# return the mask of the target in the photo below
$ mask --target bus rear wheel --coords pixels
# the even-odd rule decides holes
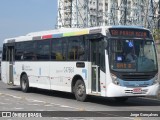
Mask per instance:
[[[86,100],[87,95],[86,94],[86,88],[84,82],[81,80],[77,80],[76,85],[75,83],[75,88],[74,93],[77,101],[82,101],[82,102]]]
[[[28,78],[26,74],[23,74],[21,78],[21,84],[20,82],[21,88],[21,90],[26,93],[29,92],[29,83]]]

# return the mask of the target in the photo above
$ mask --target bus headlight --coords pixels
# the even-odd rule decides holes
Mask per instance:
[[[158,75],[159,74],[155,75],[155,77],[151,80],[153,80],[153,84],[155,84],[159,82]]]
[[[112,74],[111,73],[111,77],[114,84],[119,85],[120,85],[116,75]]]

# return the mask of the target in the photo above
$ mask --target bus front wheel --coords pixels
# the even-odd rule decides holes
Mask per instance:
[[[26,74],[23,74],[21,78],[21,84],[20,82],[21,88],[21,90],[26,93],[29,92],[29,83],[28,78]]]
[[[82,102],[86,100],[87,95],[86,94],[86,90],[84,82],[81,80],[77,80],[76,84],[75,85],[75,90],[74,95],[75,93],[76,100],[81,101],[82,101]]]

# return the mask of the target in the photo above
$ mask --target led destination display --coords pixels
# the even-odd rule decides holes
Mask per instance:
[[[111,36],[116,37],[120,36],[123,37],[129,37],[144,38],[149,38],[149,31],[145,30],[137,29],[125,29],[127,28],[123,29],[115,28],[117,29],[113,28],[111,28],[110,31]]]

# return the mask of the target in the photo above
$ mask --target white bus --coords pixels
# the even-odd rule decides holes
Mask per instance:
[[[154,41],[151,32],[147,29],[141,27],[125,26],[108,26],[104,27],[85,28],[83,29],[77,28],[66,28],[48,31],[38,32],[28,34],[25,36],[20,36],[15,38],[5,39],[3,46],[3,57],[1,65],[2,67],[2,81],[8,84],[21,86],[22,92],[28,92],[31,87],[58,91],[71,92],[75,94],[75,98],[79,101],[85,101],[88,94],[89,95],[93,95],[107,97],[112,97],[117,100],[126,101],[129,97],[148,96],[156,96],[159,90],[158,67],[157,56]],[[132,60],[129,59],[133,56]],[[130,50],[131,52],[129,57]]]

